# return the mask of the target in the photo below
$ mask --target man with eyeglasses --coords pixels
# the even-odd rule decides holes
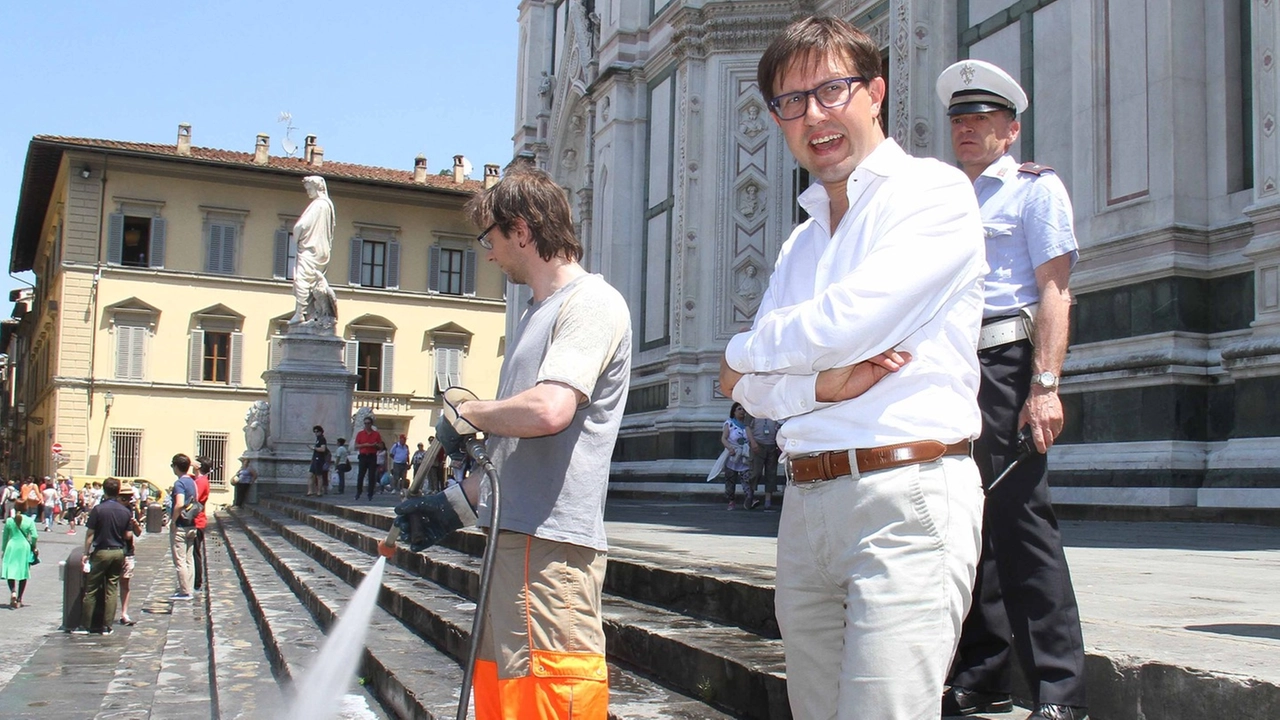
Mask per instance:
[[[978,470],[969,456],[971,440],[979,435],[977,344],[985,267],[978,205],[962,172],[937,161],[910,157],[880,129],[879,111],[886,92],[878,44],[841,19],[811,18],[792,23],[765,51],[758,68],[758,85],[794,157],[818,181],[798,198],[810,216],[785,242],[751,329],[730,339],[722,365],[721,388],[756,416],[787,420],[777,434],[788,477],[777,545],[776,611],[784,642],[790,704],[795,718],[903,720],[936,717],[948,662],[968,608],[978,555],[983,500]]]
[[[937,93],[950,119],[952,145],[957,161],[971,181],[981,207],[991,272],[986,278],[984,320],[978,351],[982,375],[979,397],[984,429],[975,446],[975,458],[989,488],[984,513],[983,549],[973,608],[965,621],[942,709],[944,717],[1012,711],[1012,650],[1014,646],[1036,710],[1030,720],[1084,720],[1087,716],[1084,677],[1084,648],[1077,604],[1049,492],[1046,453],[1063,427],[1063,409],[1056,390],[1068,343],[1069,277],[1078,255],[1071,203],[1063,184],[1050,167],[1017,161],[1008,153],[1021,131],[1017,116],[1029,106],[1021,86],[1001,68],[980,60],[962,60],[947,68],[937,79]],[[1037,451],[1022,459],[996,486],[991,484],[1020,455],[1019,430],[1027,427]]]

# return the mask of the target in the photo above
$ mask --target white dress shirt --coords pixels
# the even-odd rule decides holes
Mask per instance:
[[[830,227],[830,198],[821,183],[809,187],[798,200],[812,218],[796,228],[783,247],[751,330],[732,337],[725,352],[729,366],[744,375],[732,394],[753,415],[787,420],[779,432],[779,447],[789,456],[929,439],[950,443],[977,437],[981,427],[977,398],[979,375],[976,349],[983,309],[982,280],[987,271],[980,214],[972,185],[960,170],[935,160],[910,157],[892,139],[883,141],[854,171],[847,182],[849,208],[833,232]],[[837,403],[819,403],[814,399],[817,372],[862,361],[894,348],[911,352],[913,360],[857,398]]]

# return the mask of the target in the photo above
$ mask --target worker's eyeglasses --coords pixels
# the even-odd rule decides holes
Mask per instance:
[[[852,96],[851,87],[853,83],[865,82],[866,78],[859,76],[852,76],[828,81],[812,90],[788,93],[775,97],[767,102],[771,110],[780,120],[793,120],[804,116],[808,109],[808,96],[812,95],[823,108],[834,109],[848,104]]]
[[[482,233],[477,236],[476,241],[483,249],[490,250],[494,247],[491,241],[486,238],[487,234],[499,225],[495,222],[485,229]]]

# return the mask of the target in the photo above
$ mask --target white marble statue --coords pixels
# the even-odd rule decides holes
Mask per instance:
[[[296,266],[294,278],[294,292],[297,305],[295,313],[288,323],[293,326],[302,323],[315,323],[332,327],[336,318],[336,296],[327,282],[324,272],[329,262],[336,225],[334,206],[328,196],[325,180],[319,176],[307,176],[302,180],[311,202],[295,224],[294,235],[297,245]]]
[[[244,431],[247,450],[260,451],[266,446],[269,435],[269,402],[260,400],[253,403],[246,414]]]

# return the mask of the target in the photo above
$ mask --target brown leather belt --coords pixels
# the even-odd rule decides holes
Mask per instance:
[[[829,451],[787,460],[785,469],[788,480],[791,484],[810,484],[851,475],[850,457],[855,456],[859,475],[887,469],[935,461],[947,455],[971,455],[971,441],[967,440],[948,445],[931,439],[872,448],[842,451]]]

